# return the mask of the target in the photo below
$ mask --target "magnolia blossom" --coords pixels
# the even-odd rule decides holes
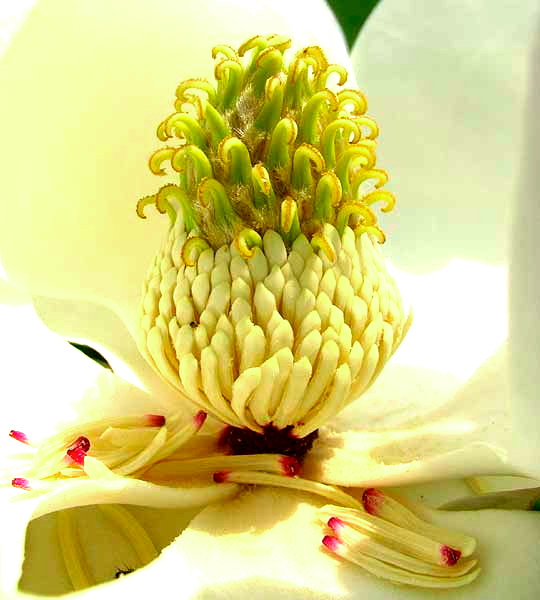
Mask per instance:
[[[139,224],[128,209],[133,199],[152,190],[140,165],[152,144],[144,131],[168,113],[165,98],[180,79],[207,73],[207,50],[219,43],[239,44],[253,34],[254,20],[294,39],[296,48],[318,44],[336,61],[348,66],[342,41],[325,6],[309,4],[310,23],[299,26],[309,7],[275,3],[255,9],[237,3],[208,6],[224,11],[220,38],[193,40],[168,29],[177,22],[188,32],[196,31],[205,7],[188,16],[172,2],[124,13],[116,3],[121,26],[96,2],[91,8],[64,2],[40,2],[4,56],[0,76],[12,94],[3,98],[3,127],[13,144],[2,148],[7,196],[15,198],[2,225],[2,259],[8,276],[26,291],[3,284],[2,326],[5,338],[5,417],[12,439],[4,439],[6,470],[28,467],[37,441],[59,432],[37,451],[30,478],[19,476],[2,489],[0,583],[4,592],[54,593],[110,581],[79,594],[84,598],[173,591],[180,597],[234,597],[244,594],[285,597],[431,597],[435,592],[414,587],[397,588],[365,571],[410,584],[427,581],[409,573],[420,557],[427,577],[446,577],[444,568],[464,568],[457,578],[475,573],[474,545],[482,573],[471,585],[444,593],[457,598],[507,597],[512,592],[531,599],[540,586],[535,551],[539,525],[536,513],[499,511],[445,512],[418,506],[421,496],[433,505],[469,494],[464,483],[439,480],[484,474],[540,477],[530,446],[538,438],[531,407],[530,364],[517,361],[507,380],[506,350],[503,346],[463,387],[459,385],[502,340],[481,327],[505,316],[502,304],[486,315],[478,314],[495,293],[505,293],[499,270],[465,260],[423,277],[385,268],[377,255],[378,230],[359,231],[358,252],[372,253],[380,276],[393,289],[391,274],[414,302],[420,323],[375,384],[339,414],[283,403],[273,414],[273,423],[294,427],[300,440],[318,428],[320,435],[306,455],[298,478],[296,459],[272,455],[222,456],[223,422],[257,432],[266,419],[264,396],[249,414],[226,402],[207,381],[213,363],[206,361],[199,390],[191,385],[192,363],[180,362],[179,374],[172,376],[166,346],[153,343],[150,329],[141,337],[147,315],[167,316],[166,304],[153,305],[150,291],[155,270],[177,244],[186,264],[213,239],[211,228],[186,249],[186,217],[174,219],[165,245],[150,270],[137,316],[137,292],[166,228],[157,216]],[[122,378],[99,368],[42,325],[35,312],[60,335],[98,345]],[[394,530],[388,522],[402,525],[396,542],[401,554],[384,554],[393,571],[358,553],[359,543],[373,550],[373,526],[386,543]],[[536,343],[520,292],[512,291],[520,316],[512,322],[510,342],[514,356],[522,330],[534,355]],[[348,245],[346,221],[340,241],[329,228],[314,231],[311,243],[331,264],[339,244]],[[399,26],[399,13],[382,7],[366,30],[365,44]],[[239,256],[278,253],[274,243],[248,233],[234,240]],[[18,144],[25,143],[27,130],[38,157],[32,177],[21,179]],[[523,270],[523,250],[516,244],[512,288],[534,298]],[[396,290],[395,326],[390,351],[396,348],[408,324]],[[218,148],[233,172],[242,147],[233,139]],[[448,347],[458,326],[463,327],[471,313],[469,347]],[[246,374],[257,346],[255,333],[240,349],[241,370]],[[447,301],[454,288],[468,286],[468,313],[459,311],[460,300]],[[266,299],[261,291],[253,303],[262,324]],[[62,19],[71,24],[50,40],[50,25]],[[535,480],[503,479],[503,485],[535,487]],[[444,530],[414,520],[406,506]],[[29,90],[55,90],[36,103]],[[255,11],[247,33],[242,18],[247,10]],[[138,354],[132,335],[161,380]],[[354,369],[354,345],[349,346],[348,370]],[[512,531],[512,551],[499,531]],[[363,81],[366,61],[360,56],[358,74]],[[48,53],[35,52],[45,35]],[[321,150],[327,164],[332,160],[328,146]],[[308,160],[317,161],[316,150],[305,150]],[[476,485],[494,485],[490,479],[476,478]],[[179,64],[171,49],[190,59]],[[525,179],[531,187],[536,173],[525,172]],[[153,196],[158,209],[173,209]],[[388,490],[389,485],[426,484]],[[426,568],[436,555],[443,563]],[[419,547],[413,534],[426,534]],[[197,411],[185,396],[206,409]],[[193,280],[193,302],[200,297]],[[466,251],[466,258],[485,258]]]

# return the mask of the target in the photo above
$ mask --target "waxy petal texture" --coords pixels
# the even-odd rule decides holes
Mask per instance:
[[[172,0],[144,3],[95,1],[90,4],[59,0],[40,0],[27,17],[0,62],[0,88],[10,91],[0,99],[0,125],[4,138],[0,155],[0,174],[6,202],[0,232],[0,256],[9,278],[38,296],[65,300],[53,304],[42,299],[40,313],[65,335],[99,342],[126,362],[137,361],[129,349],[125,332],[112,315],[104,313],[103,305],[117,313],[129,329],[133,328],[137,297],[146,271],[167,223],[157,217],[142,222],[135,213],[135,201],[155,188],[155,182],[147,167],[149,150],[155,146],[155,122],[168,112],[178,82],[189,77],[211,77],[213,66],[208,54],[216,43],[237,45],[256,33],[273,32],[291,36],[299,47],[317,44],[329,50],[329,60],[350,66],[344,40],[332,14],[324,2],[251,1],[237,0],[216,3],[206,0],[194,7]],[[114,336],[102,324],[104,315],[114,327]],[[75,307],[73,298],[86,300],[84,310]],[[19,157],[30,156],[32,177],[28,177],[28,163]],[[36,90],[40,90],[40,102],[35,101]]]
[[[434,271],[455,257],[497,264],[504,262],[509,248],[508,226],[512,216],[511,198],[515,195],[526,124],[524,114],[530,53],[540,9],[534,0],[520,2],[519,7],[482,0],[473,3],[448,0],[438,2],[408,0],[400,2],[381,2],[368,20],[351,53],[358,83],[369,92],[370,106],[385,133],[379,148],[380,158],[389,169],[395,182],[400,212],[390,217],[395,230],[389,237],[387,252],[400,268],[417,272]]]
[[[538,255],[538,228],[540,224],[540,211],[538,197],[540,178],[538,171],[538,163],[540,159],[540,128],[538,118],[538,104],[540,96],[540,19],[536,29],[535,50],[530,62],[530,83],[528,99],[526,141],[521,173],[521,181],[513,221],[513,234],[510,267],[509,316],[510,331],[509,335],[510,399],[514,424],[521,434],[521,443],[516,450],[532,469],[537,467],[537,460],[540,450],[540,420],[538,408],[538,366],[540,362],[540,328],[538,316],[539,280]]]
[[[11,478],[18,475],[17,468],[26,468],[30,459],[28,448],[8,436],[10,423],[36,441],[48,435],[60,426],[76,420],[85,420],[111,414],[167,414],[171,407],[160,405],[159,401],[98,366],[57,336],[44,327],[29,304],[24,304],[25,296],[17,295],[5,285],[2,295],[13,302],[22,302],[13,306],[1,305],[0,320],[3,333],[2,355],[4,404],[2,421],[7,429],[1,438],[2,482],[0,489],[0,528],[2,532],[0,558],[0,589],[8,591],[16,588],[23,559],[26,526],[30,519],[61,509],[85,505],[105,503],[125,503],[170,508],[203,506],[213,501],[222,500],[235,494],[237,488],[233,485],[219,486],[195,481],[182,487],[169,488],[134,479],[120,478],[109,480],[72,480],[42,494],[15,489],[8,484]],[[185,407],[178,403],[175,409],[181,414]]]
[[[527,466],[513,454],[511,421],[507,406],[507,384],[504,378],[504,362],[506,354],[504,346],[496,355],[486,362],[470,380],[455,393],[456,381],[435,372],[418,368],[395,365],[390,365],[378,383],[332,424],[320,431],[321,435],[307,459],[305,469],[309,476],[331,483],[343,485],[399,485],[437,479],[449,479],[485,474],[508,474],[538,477],[538,471],[527,471]]]
[[[256,591],[257,597],[298,598],[345,598],[368,597],[376,600],[390,598],[410,599],[433,598],[433,591],[394,586],[366,574],[362,570],[329,556],[321,546],[324,529],[317,522],[316,509],[321,503],[309,496],[258,488],[254,492],[241,495],[225,506],[210,507],[197,516],[174,545],[187,564],[198,570],[204,582],[203,590],[215,597],[243,597]],[[442,513],[434,511],[430,517],[439,524],[460,529],[477,537],[483,571],[477,581],[463,589],[445,591],[445,597],[471,600],[488,598],[507,599],[519,591],[523,598],[533,598],[540,585],[540,574],[537,568],[538,551],[535,547],[540,525],[536,514],[523,512],[503,514],[499,511],[460,513]],[[502,518],[513,531],[512,552],[508,551],[508,543],[497,529]],[[211,565],[210,570],[200,566],[204,561]]]

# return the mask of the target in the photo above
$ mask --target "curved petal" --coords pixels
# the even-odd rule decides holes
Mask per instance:
[[[381,2],[372,14],[354,45],[352,56],[358,83],[368,90],[371,110],[381,125],[380,159],[390,171],[398,198],[399,214],[391,222],[396,228],[387,245],[389,254],[400,268],[420,272],[439,268],[454,257],[501,264],[507,252],[508,226],[511,215],[511,200],[518,180],[519,155],[523,137],[523,112],[526,89],[526,64],[539,11],[538,3],[533,0],[521,2],[518,10],[509,10],[507,5],[483,0],[479,2],[409,2]],[[410,18],[414,13],[422,18]]]
[[[0,590],[5,591],[15,590],[20,577],[25,550],[25,537],[28,523],[33,519],[70,508],[100,504],[116,504],[125,503],[163,509],[188,509],[199,508],[213,502],[225,500],[235,495],[237,490],[235,485],[229,484],[225,486],[196,484],[191,487],[186,486],[170,487],[160,486],[133,479],[125,479],[116,481],[80,481],[70,482],[58,487],[52,492],[37,496],[24,497],[29,493],[6,489],[0,490],[0,502],[2,506],[0,521],[2,532],[2,550],[0,554]],[[179,533],[179,530],[170,529],[172,533]]]
[[[92,584],[98,584],[114,580],[118,570],[136,569],[143,565],[131,542],[114,522],[98,506],[89,506],[81,509],[72,510],[70,516],[76,529],[81,549],[80,557],[86,566]],[[26,543],[27,550],[19,586],[21,591],[39,594],[56,595],[73,591],[72,585],[67,574],[58,539],[58,514],[51,514],[32,521],[28,528]],[[157,552],[169,546],[200,510],[200,508],[158,510],[142,507],[129,506],[124,508],[137,520],[149,537]],[[187,572],[183,584],[189,589],[190,578]],[[120,588],[110,588],[117,594],[124,590]],[[182,568],[179,561],[175,573]]]
[[[410,5],[382,4],[373,15],[355,48],[354,57],[358,78],[374,89],[373,97],[388,128],[385,145],[381,146],[382,155],[394,162],[396,179],[402,186],[403,214],[415,215],[416,224],[407,228],[415,238],[401,237],[387,249],[398,264],[412,270],[430,270],[456,256],[476,260],[462,263],[461,271],[476,268],[474,289],[458,290],[467,299],[463,305],[447,302],[441,314],[424,310],[434,331],[441,320],[451,332],[440,341],[452,367],[462,361],[474,366],[474,347],[479,339],[486,349],[505,333],[506,309],[501,293],[505,285],[502,268],[496,273],[477,264],[478,260],[499,263],[507,253],[507,241],[512,234],[512,259],[510,275],[511,322],[510,360],[501,354],[449,406],[464,414],[456,402],[466,407],[471,418],[480,418],[471,431],[496,449],[503,464],[501,471],[538,477],[537,455],[540,446],[536,400],[538,352],[535,278],[532,274],[538,219],[535,201],[537,126],[536,109],[537,83],[532,83],[529,121],[523,120],[528,62],[537,69],[538,58],[529,54],[540,14],[537,3],[525,1],[517,12],[508,13],[504,7],[482,2],[475,5],[448,3],[438,6],[422,3],[423,19],[410,21]],[[509,225],[518,180],[523,131],[530,140],[526,158],[532,161],[523,170],[513,230]],[[495,35],[479,33],[486,24],[493,28],[499,20]],[[441,46],[440,39],[446,31],[459,32]],[[430,349],[430,332],[427,328],[420,343]],[[467,454],[453,457],[466,459],[471,467],[478,464]],[[488,460],[481,471],[488,472],[497,464]],[[395,111],[394,98],[400,97],[403,110]],[[484,419],[494,405],[495,422]],[[478,307],[479,317],[466,304],[472,295],[471,304]],[[420,210],[426,218],[418,222]],[[429,185],[431,173],[437,178]],[[399,77],[391,77],[393,68]],[[394,93],[388,93],[389,81]]]
[[[320,544],[325,530],[318,521],[316,511],[323,503],[312,497],[288,491],[260,488],[252,492],[246,492],[234,500],[205,509],[192,520],[181,536],[164,549],[156,560],[127,577],[78,593],[80,599],[128,597],[134,592],[140,597],[174,589],[177,598],[226,598],[257,597],[326,599],[335,598],[355,598],[366,595],[375,600],[391,597],[397,600],[433,598],[433,591],[404,587],[397,587],[368,575],[359,568],[327,554]],[[442,526],[456,528],[476,537],[479,545],[478,555],[483,572],[477,581],[465,588],[445,592],[449,598],[485,599],[504,600],[517,592],[524,598],[534,597],[540,583],[537,542],[540,526],[536,513],[516,511],[480,511],[464,513],[448,513],[424,509],[421,516]],[[21,586],[24,591],[45,593],[47,584],[55,594],[69,585],[55,545],[54,518],[50,516],[35,522],[29,532],[32,547],[26,561]],[[132,550],[107,524],[93,507],[80,512],[78,518],[88,519],[88,526],[80,527],[80,535],[92,569],[98,581],[110,579],[114,569],[129,567],[134,559]],[[162,520],[156,511],[129,508],[143,525],[158,548],[171,541],[171,529],[182,530],[186,524],[187,514],[170,510]],[[512,553],[507,553],[508,538],[499,534],[502,527],[512,532]],[[38,578],[46,572],[54,579],[46,583]]]
[[[115,414],[179,411],[187,410],[178,399],[173,405],[167,402],[170,398],[154,398],[102,368],[69,345],[66,341],[46,328],[38,318],[29,297],[20,297],[18,305],[0,305],[0,321],[2,329],[2,344],[0,348],[3,368],[2,373],[2,392],[5,399],[2,406],[3,422],[7,428],[21,429],[36,439],[57,428],[59,423],[66,423],[81,415],[90,418],[108,411]]]
[[[9,428],[23,431],[31,438],[38,439],[53,432],[60,423],[66,424],[76,419],[85,420],[105,414],[115,415],[156,413],[160,414],[183,413],[188,409],[180,404],[172,407],[132,386],[97,365],[44,327],[29,304],[10,306],[0,305],[0,323],[3,333],[3,343],[0,349],[3,368],[2,387],[3,396],[2,417],[6,430],[0,441],[4,485],[0,489],[0,529],[2,533],[0,553],[0,586],[5,590],[14,589],[18,580],[23,557],[25,532],[28,521],[41,515],[68,507],[100,503],[126,503],[169,508],[198,506],[229,497],[236,493],[236,486],[222,486],[196,481],[177,488],[163,487],[134,479],[120,478],[109,480],[72,480],[37,495],[12,488],[9,484],[11,478],[18,475],[16,467],[23,468],[29,457],[19,451],[19,444],[7,436]]]
[[[514,451],[516,432],[512,428],[508,404],[508,386],[506,374],[506,347],[504,346],[483,365],[468,382],[455,393],[456,383],[449,378],[425,369],[392,365],[374,387],[358,401],[348,414],[341,415],[335,425],[324,429],[307,458],[304,468],[307,477],[341,485],[397,485],[486,474],[509,474],[539,477],[540,471]],[[363,410],[363,406],[370,406],[369,410]]]
[[[137,199],[156,189],[155,177],[147,169],[148,156],[156,146],[155,126],[171,109],[171,99],[180,79],[212,75],[211,47],[216,44],[238,44],[261,32],[276,32],[294,37],[295,46],[320,44],[331,53],[332,60],[349,63],[342,34],[324,1],[308,2],[230,0],[218,3],[208,0],[190,6],[171,0],[143,3],[96,1],[86,5],[65,0],[40,0],[33,9],[0,62],[0,86],[5,92],[0,100],[0,125],[4,138],[0,154],[0,175],[5,203],[0,232],[2,261],[10,278],[37,295],[59,298],[79,298],[104,304],[115,310],[130,330],[144,274],[166,228],[166,221],[155,216],[143,223],[134,212]],[[96,340],[124,357],[130,351],[119,342],[124,337],[105,336],[96,310],[69,324],[69,336]],[[51,324],[70,312],[69,305],[51,315]]]
[[[32,295],[32,302],[37,315],[48,328],[68,340],[88,345],[100,352],[107,360],[115,373],[127,381],[150,392],[154,397],[169,398],[173,401],[176,393],[152,369],[140,353],[130,332],[117,313],[102,303],[79,298],[75,299],[65,298],[61,299],[38,295]]]
[[[229,598],[234,597],[312,598],[316,599],[369,597],[374,599],[391,598],[433,598],[433,591],[394,586],[367,575],[358,568],[329,556],[320,546],[324,530],[317,522],[316,509],[322,504],[308,496],[269,489],[259,489],[242,495],[228,503],[208,508],[201,512],[167,552],[176,555],[182,564],[194,570],[199,576],[197,597]],[[464,513],[430,513],[439,524],[458,528],[478,538],[480,559],[484,572],[476,582],[465,588],[446,592],[445,597],[475,599],[495,598],[501,600],[519,592],[524,598],[534,597],[540,585],[540,574],[536,568],[538,559],[537,539],[540,531],[540,522],[535,513],[494,511]],[[508,540],[499,534],[501,526],[512,533],[512,554],[507,551]],[[142,585],[143,578],[155,567],[151,565],[138,574]]]

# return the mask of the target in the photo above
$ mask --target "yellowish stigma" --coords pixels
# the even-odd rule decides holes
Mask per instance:
[[[341,235],[348,224],[357,234],[369,232],[381,243],[385,237],[370,206],[382,201],[384,213],[394,208],[395,200],[391,192],[378,190],[388,179],[386,172],[375,168],[378,127],[373,118],[366,115],[367,101],[359,89],[343,88],[348,76],[345,67],[329,63],[320,47],[306,47],[288,59],[287,54],[292,41],[280,36],[255,36],[236,50],[223,45],[213,48],[215,82],[193,78],[180,83],[176,91],[175,111],[159,124],[156,135],[165,145],[154,152],[149,161],[150,171],[159,176],[173,176],[173,181],[139,202],[136,212],[143,218],[146,205],[154,204],[159,212],[168,214],[172,223],[181,212],[187,233],[194,230],[216,250],[234,240],[241,255],[246,258],[251,255],[253,243],[245,243],[246,236],[251,240],[262,238],[267,230],[278,230],[289,248],[300,233],[320,244],[326,223],[336,226]]]

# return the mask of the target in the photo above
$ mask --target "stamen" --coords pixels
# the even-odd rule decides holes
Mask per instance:
[[[471,555],[475,551],[476,545],[476,540],[469,536],[432,525],[422,520],[404,506],[379,489],[369,488],[363,492],[362,501],[365,510],[370,514],[384,519],[401,527],[415,531],[419,534],[436,540],[449,550],[441,550],[442,556],[446,556],[446,560],[451,561],[454,554],[459,553],[466,557]]]
[[[155,436],[156,433],[154,428],[134,428],[130,429],[109,427],[100,435],[98,439],[118,448],[139,448],[143,445],[149,444]]]
[[[122,416],[108,417],[74,425],[63,430],[48,439],[39,449],[40,451],[45,448],[52,448],[56,451],[69,444],[73,437],[79,434],[81,430],[85,432],[87,438],[91,438],[108,427],[157,427],[163,416],[150,414],[141,416]]]
[[[9,435],[9,436],[17,441],[22,443],[26,445],[32,446],[27,435],[20,431],[16,430],[10,430]]]
[[[287,477],[266,473],[261,473],[249,471],[221,471],[214,474],[213,479],[217,483],[231,482],[245,484],[266,485],[276,487],[295,489],[328,498],[338,502],[342,505],[350,508],[361,509],[361,504],[354,498],[336,487],[305,479],[298,477]]]
[[[430,564],[448,566],[446,545],[442,544],[416,532],[396,525],[381,518],[370,515],[362,511],[353,510],[329,505],[321,508],[319,512],[320,518],[325,521],[330,517],[337,517],[356,530],[397,551]]]
[[[460,558],[462,554],[459,550],[454,549],[448,546],[443,546],[441,549],[441,555],[444,561],[448,566],[452,566],[456,564]]]
[[[232,470],[259,471],[274,473],[284,476],[292,477],[298,474],[300,470],[300,463],[293,457],[276,454],[253,454],[251,455],[232,455],[215,456],[207,458],[168,460],[154,465],[143,474],[145,478],[151,480],[173,480],[179,476],[219,472],[228,472]]]
[[[30,481],[30,480],[21,477],[17,477],[12,479],[11,483],[13,487],[25,490],[26,491],[32,491],[34,488]]]
[[[453,577],[462,575],[470,571],[477,563],[476,558],[463,561],[456,565],[457,560],[450,566],[435,566],[397,551],[356,530],[337,517],[331,517],[327,523],[339,540],[355,550],[367,555],[411,572],[442,577]]]
[[[16,488],[31,492],[46,493],[54,490],[62,484],[62,480],[42,480],[34,478],[20,477],[16,477],[11,480],[11,485]],[[81,470],[77,469],[80,477]]]
[[[120,530],[133,547],[139,559],[142,567],[158,557],[158,553],[152,541],[145,530],[127,509],[119,505],[111,505],[103,504],[98,507]]]
[[[116,474],[121,475],[128,475],[144,467],[155,457],[165,444],[167,433],[167,429],[164,425],[158,432],[151,443],[142,451],[132,459],[120,466],[114,469]]]
[[[77,465],[84,466],[84,460],[90,448],[90,442],[88,438],[84,436],[80,436],[70,445],[66,451],[66,455],[74,461]]]
[[[61,432],[47,441],[38,449],[33,464],[28,472],[38,483],[38,487],[21,479],[14,480],[13,485],[25,489],[40,490],[39,481],[53,476],[67,478],[88,476],[93,479],[114,479],[124,476],[135,476],[148,469],[150,465],[173,454],[201,428],[206,418],[205,411],[200,411],[186,424],[177,425],[178,417],[171,417],[169,427],[165,426],[165,416],[152,414],[141,417],[108,418],[78,426],[87,433],[92,432],[92,443],[87,435],[78,436],[66,449],[65,437],[76,428]],[[143,423],[147,427],[132,427]],[[84,473],[79,470],[76,466],[83,467]]]
[[[156,462],[172,454],[182,446],[201,429],[207,417],[207,412],[200,410],[196,414],[190,422],[181,428],[168,439],[161,450],[153,457],[153,462]]]
[[[466,585],[474,581],[480,572],[479,568],[465,575],[454,577],[437,577],[412,573],[365,555],[351,548],[335,537],[326,535],[321,542],[327,549],[341,557],[363,568],[367,571],[376,576],[397,583],[429,588],[454,588]]]
[[[73,517],[71,510],[66,510],[57,512],[57,528],[59,543],[65,566],[70,580],[75,591],[84,589],[94,584],[84,560],[83,554]]]

